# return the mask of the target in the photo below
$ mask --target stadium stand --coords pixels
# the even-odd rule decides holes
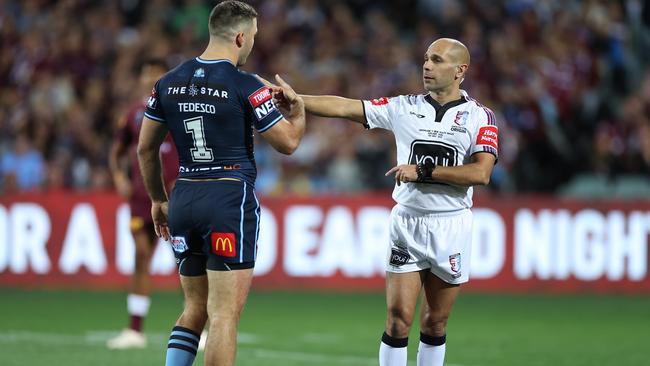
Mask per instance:
[[[268,77],[276,72],[286,76],[298,91],[315,94],[334,94],[367,98],[421,91],[421,51],[434,39],[441,36],[460,38],[472,51],[471,77],[463,88],[496,111],[502,133],[501,159],[494,173],[490,190],[501,192],[576,192],[584,196],[586,187],[597,186],[602,178],[620,182],[614,187],[598,188],[590,196],[634,197],[650,193],[650,75],[647,56],[650,52],[650,4],[639,0],[604,1],[550,0],[451,1],[447,0],[367,1],[278,0],[252,2],[259,8],[263,25],[247,68]],[[0,11],[0,192],[70,188],[81,190],[112,190],[106,159],[117,119],[133,99],[138,62],[144,55],[165,57],[173,67],[182,59],[199,52],[208,34],[201,20],[207,18],[211,3],[195,0],[114,1],[62,0],[2,1]],[[286,193],[351,193],[363,190],[385,190],[394,183],[382,175],[392,163],[394,143],[390,134],[366,133],[354,124],[311,117],[305,141],[293,157],[283,158],[267,153],[269,147],[258,141],[257,159],[261,170],[257,188],[267,195]]]

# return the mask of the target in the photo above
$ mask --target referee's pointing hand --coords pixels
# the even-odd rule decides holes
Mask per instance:
[[[392,168],[389,171],[385,173],[385,176],[388,176],[394,173],[396,182],[398,186],[403,182],[415,182],[418,178],[417,174],[416,165],[409,165],[405,164],[403,165],[399,165]]]

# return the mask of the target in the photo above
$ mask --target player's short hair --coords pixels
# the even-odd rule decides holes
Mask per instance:
[[[229,39],[235,35],[240,29],[241,25],[249,22],[258,17],[257,11],[250,5],[241,1],[227,0],[218,4],[212,9],[209,20],[209,31],[210,35],[225,39]]]

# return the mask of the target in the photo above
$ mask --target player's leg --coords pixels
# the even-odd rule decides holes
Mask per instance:
[[[148,313],[150,305],[150,300],[151,284],[149,271],[151,260],[157,239],[154,232],[153,223],[149,222],[142,217],[134,215],[131,220],[130,225],[131,233],[135,243],[134,272],[131,278],[131,288],[127,297],[127,309],[129,316],[129,327],[121,332],[118,336],[108,340],[107,346],[112,349],[144,348],[147,344],[147,340],[142,330],[143,326],[144,320]]]
[[[184,306],[183,311],[172,330],[168,344],[165,366],[191,366],[197,352],[201,332],[203,329],[207,320],[207,314],[206,310],[208,295],[208,281],[205,271],[205,257],[202,255],[189,255],[179,264],[179,270],[184,297]]]
[[[237,328],[242,310],[248,295],[253,276],[253,268],[233,270],[208,270],[209,293],[208,300],[209,329],[205,355],[205,366],[229,366],[234,365],[237,337]]]
[[[417,302],[422,286],[421,272],[396,273],[387,272],[386,283],[386,294],[387,312],[385,329],[380,346],[380,366],[405,366],[407,363],[407,355],[408,335],[410,331],[413,320]]]
[[[420,323],[420,341],[418,349],[417,366],[443,366],[446,347],[446,333],[447,321],[460,289],[460,285],[456,284],[450,284],[443,281],[435,275],[429,272],[424,281],[424,299],[421,304]]]
[[[151,282],[150,270],[151,261],[155,248],[157,242],[157,238],[152,223],[147,223],[140,229],[132,228],[132,233],[135,244],[135,261],[134,272],[132,276],[132,289],[127,300],[130,319],[130,329],[140,332],[142,331],[144,318],[147,316],[150,304]]]

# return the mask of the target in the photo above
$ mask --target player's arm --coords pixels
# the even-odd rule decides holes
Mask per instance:
[[[366,118],[364,112],[363,101],[338,96],[324,95],[320,96],[306,95],[301,95],[304,101],[306,111],[315,115],[324,117],[349,119],[349,120],[363,124],[366,124]]]
[[[126,125],[127,120],[123,119],[120,123],[120,129],[111,146],[109,154],[109,169],[110,169],[114,184],[119,194],[123,197],[128,198],[131,194],[131,186],[127,172],[124,167],[123,160],[127,154],[127,145],[125,142],[128,129]]]
[[[427,167],[415,165],[398,165],[387,172],[386,176],[394,174],[398,186],[403,182],[418,182],[425,179],[437,182],[460,186],[488,185],[496,160],[496,156],[487,152],[479,152],[472,155],[470,163],[458,166],[449,167],[443,166],[431,166]]]
[[[147,117],[143,117],[137,151],[138,158],[145,187],[152,202],[152,217],[154,221],[154,225],[157,235],[168,240],[170,236],[167,224],[167,204],[168,198],[166,193],[162,176],[162,166],[159,153],[160,147],[166,136],[168,131],[166,124],[157,122],[152,120]]]
[[[305,132],[305,111],[303,99],[295,93],[289,84],[276,75],[276,79],[280,87],[272,90],[274,101],[284,116],[280,121],[267,130],[261,133],[262,137],[269,142],[274,149],[281,153],[289,155],[293,153],[297,148]]]

